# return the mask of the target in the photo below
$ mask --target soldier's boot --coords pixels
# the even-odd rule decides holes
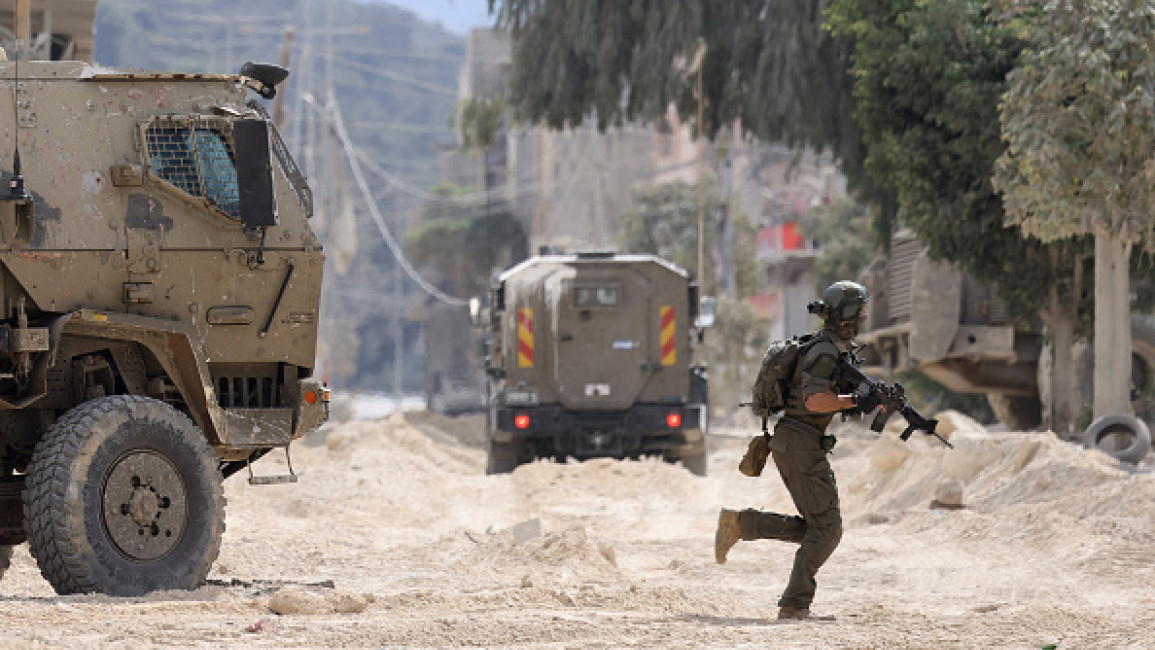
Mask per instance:
[[[715,559],[718,564],[725,564],[729,550],[739,541],[741,534],[738,511],[722,509],[720,513],[715,538]]]
[[[801,608],[789,606],[781,606],[777,615],[779,620],[801,620],[809,618],[810,613],[808,608]]]
[[[808,608],[800,608],[789,606],[781,606],[778,615],[778,620],[801,620],[824,621],[832,621],[836,620],[835,616],[829,615],[812,615]]]

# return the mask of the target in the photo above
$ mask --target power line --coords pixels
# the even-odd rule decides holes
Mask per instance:
[[[371,74],[401,83],[406,84],[425,91],[456,98],[458,97],[457,90],[443,87],[419,80],[410,78],[384,69],[380,67],[366,64],[343,57],[331,56],[327,53],[314,53],[314,56],[331,60],[335,58],[345,66],[362,70]]]
[[[449,296],[423,278],[405,256],[398,242],[389,229],[380,213],[369,189],[360,165],[359,158],[349,142],[339,107],[331,93],[328,99],[329,111],[333,128],[341,144],[358,187],[378,228],[398,263],[410,278],[421,288],[439,301],[451,306],[466,306],[469,301]],[[314,100],[310,98],[306,100],[312,104]]]

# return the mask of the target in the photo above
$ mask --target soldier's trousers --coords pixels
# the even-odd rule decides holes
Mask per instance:
[[[808,608],[813,600],[816,588],[816,574],[838,545],[842,535],[842,525],[836,481],[825,451],[820,446],[820,432],[816,429],[804,431],[781,421],[776,428],[770,445],[774,461],[800,515],[790,516],[750,509],[740,511],[739,518],[742,540],[775,539],[799,544],[788,584],[779,601],[779,606]]]

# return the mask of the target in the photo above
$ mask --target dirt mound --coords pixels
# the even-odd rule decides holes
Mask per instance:
[[[529,463],[506,475],[484,475],[485,450],[465,442],[457,426],[468,419],[409,414],[333,426],[292,448],[298,483],[256,487],[237,477],[227,482],[228,528],[209,586],[193,592],[152,594],[143,600],[88,596],[54,597],[22,545],[5,577],[5,647],[161,647],[203,645],[261,647],[827,647],[1143,647],[1153,625],[1155,523],[1148,513],[1155,498],[1155,477],[1046,434],[991,433],[964,416],[948,412],[937,415],[955,450],[919,433],[902,443],[900,418],[880,437],[860,422],[838,423],[832,463],[838,478],[846,525],[842,543],[821,572],[816,611],[837,615],[835,623],[778,625],[773,616],[796,549],[777,542],[739,543],[720,567],[712,555],[719,506],[794,512],[788,495],[773,468],[757,479],[740,475],[736,465],[757,425],[713,432],[709,478],[656,459]],[[283,451],[274,451],[254,465],[257,476],[288,472]]]
[[[847,459],[854,469],[842,475],[855,504],[876,512],[894,511],[927,505],[941,491],[962,492],[962,503],[968,507],[991,511],[1029,503],[1048,505],[1074,512],[1082,509],[1087,496],[1130,477],[1113,458],[1096,451],[1090,451],[1060,440],[1052,433],[989,433],[977,426],[956,427],[949,435],[955,449],[949,449],[933,438],[917,434],[904,443],[898,436],[903,424],[892,425],[866,449],[866,463],[861,457]]]
[[[616,554],[611,544],[604,540],[591,538],[584,527],[572,526],[561,531],[547,532],[522,537],[517,534],[516,527],[492,535],[471,554],[470,562],[497,566],[503,570],[512,566],[528,572],[569,573],[577,572],[584,575],[601,574],[616,571]]]
[[[421,410],[404,412],[404,418],[407,423],[435,439],[449,438],[465,446],[478,449],[484,448],[486,444],[485,415],[481,413],[456,416],[447,416]]]
[[[369,422],[353,422],[326,432],[324,436],[324,447],[327,451],[321,464],[346,461],[359,466],[404,465],[406,469],[429,470],[437,467],[442,470],[472,472],[476,470],[478,457],[476,449],[459,444],[458,439],[418,418],[419,426],[412,424],[408,413],[396,413],[380,420]]]

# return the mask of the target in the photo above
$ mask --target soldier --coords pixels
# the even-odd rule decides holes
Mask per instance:
[[[799,544],[789,581],[779,601],[778,619],[807,619],[816,588],[815,575],[837,546],[842,536],[842,523],[835,477],[826,456],[834,446],[835,438],[824,433],[835,413],[856,408],[868,413],[878,405],[876,398],[837,393],[833,377],[838,355],[848,350],[865,316],[865,306],[869,298],[865,287],[855,282],[841,281],[828,286],[821,301],[810,304],[809,309],[824,319],[824,327],[800,354],[788,387],[783,415],[775,428],[768,448],[800,516],[790,516],[750,509],[740,511],[721,509],[715,540],[716,562],[725,564],[727,552],[740,540],[775,539]]]

